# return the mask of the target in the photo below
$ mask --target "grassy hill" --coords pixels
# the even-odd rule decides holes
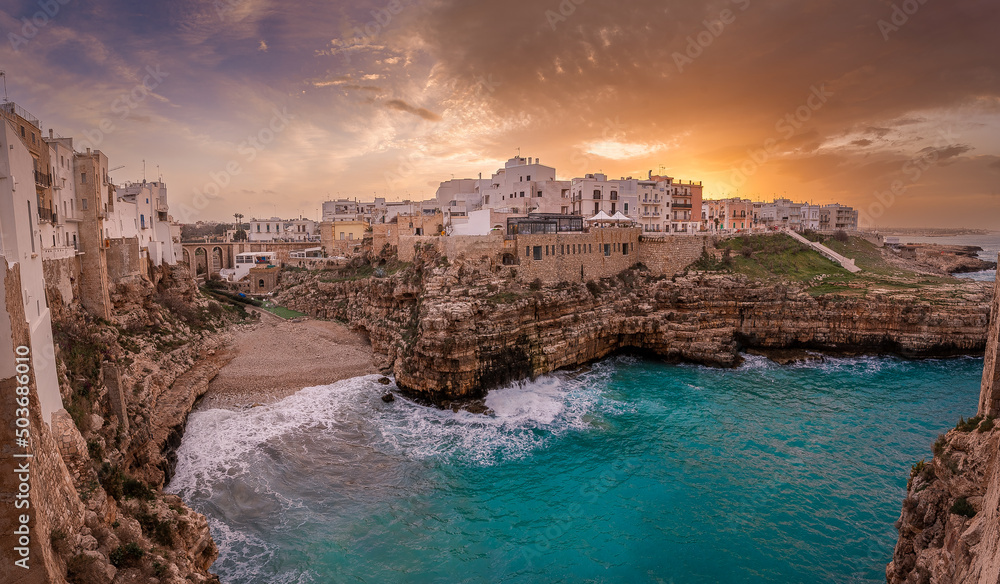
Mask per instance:
[[[910,290],[956,284],[955,278],[929,276],[895,267],[885,259],[881,249],[863,238],[851,237],[845,242],[812,233],[810,239],[817,240],[836,252],[854,260],[862,272],[852,274],[824,256],[784,234],[742,236],[720,240],[715,254],[706,254],[690,268],[698,270],[743,274],[752,279],[769,282],[792,282],[805,284],[809,293],[815,295],[834,294],[865,295],[871,290]]]

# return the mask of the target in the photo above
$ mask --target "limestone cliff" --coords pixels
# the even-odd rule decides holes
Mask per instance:
[[[50,428],[33,412],[32,429],[39,479],[32,490],[37,509],[35,545],[41,568],[28,575],[0,573],[3,581],[92,583],[157,582],[168,583],[218,581],[208,570],[218,554],[204,517],[187,507],[179,498],[160,492],[172,469],[171,457],[190,409],[217,370],[226,362],[227,328],[247,318],[246,312],[202,299],[184,268],[154,268],[147,277],[130,277],[110,285],[113,308],[110,322],[92,317],[76,302],[63,302],[62,289],[53,285],[46,290],[52,316],[58,371],[65,410],[53,414]]]
[[[428,252],[405,269],[379,277],[335,280],[335,274],[296,274],[277,298],[282,304],[317,317],[344,320],[370,336],[374,350],[383,354],[401,389],[438,401],[477,397],[499,384],[585,363],[622,350],[645,351],[662,358],[723,366],[738,365],[742,349],[801,349],[896,354],[914,357],[981,353],[984,348],[990,289],[970,281],[940,290],[870,290],[866,297],[810,296],[802,287],[759,283],[739,276],[693,273],[672,278],[654,277],[639,269],[624,270],[618,277],[584,283],[517,285],[508,267],[484,261],[447,261]]]
[[[913,468],[901,514],[896,524],[900,537],[886,571],[886,579],[889,584],[948,583],[1000,583],[1000,456],[1000,433],[991,422],[976,418],[943,436],[934,444],[934,458],[929,462],[920,461]]]
[[[1000,434],[993,421],[1000,411],[1000,276],[995,284],[978,415],[969,421],[961,420],[957,428],[939,437],[933,448],[934,456],[930,463],[921,462],[913,467],[901,515],[896,524],[899,534],[892,561],[887,567],[886,578],[889,584],[917,583],[1000,584],[1000,449]]]

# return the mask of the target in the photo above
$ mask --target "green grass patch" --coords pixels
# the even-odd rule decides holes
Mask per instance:
[[[723,258],[717,261],[716,270],[742,274],[754,279],[766,281],[788,280],[802,282],[808,281],[819,276],[834,277],[842,282],[848,281],[854,277],[838,264],[826,258],[813,250],[784,234],[742,236],[722,240],[717,247],[723,250]],[[704,258],[693,266],[697,269],[704,269],[710,261]]]
[[[284,319],[289,319],[307,316],[306,314],[277,305],[266,303],[260,308]]]

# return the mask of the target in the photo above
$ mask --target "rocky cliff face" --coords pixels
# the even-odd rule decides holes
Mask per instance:
[[[76,304],[63,305],[57,288],[48,289],[64,410],[53,415],[51,431],[40,421],[36,424],[48,465],[46,482],[35,489],[40,498],[55,500],[44,504],[47,540],[39,543],[49,550],[45,581],[78,583],[161,582],[203,582],[218,581],[208,570],[218,555],[205,518],[184,505],[179,498],[160,492],[172,469],[171,457],[191,407],[226,360],[227,328],[245,318],[245,312],[200,299],[192,280],[182,271],[164,267],[153,272],[151,280],[135,276],[112,285],[113,321],[96,320]]]
[[[934,445],[934,457],[929,464],[922,461],[913,467],[901,515],[896,524],[899,534],[892,561],[887,567],[886,577],[888,584],[959,583],[997,584],[1000,580],[1000,449],[1000,434],[993,419],[997,414],[1000,364],[997,360],[1000,342],[1000,277],[994,289],[978,415],[969,421],[961,421],[955,430],[941,436]]]
[[[934,447],[935,457],[929,462],[921,462],[913,467],[901,515],[896,524],[900,537],[886,571],[886,581],[891,584],[956,583],[1000,583],[1000,458],[998,454],[1000,434],[992,423],[977,419],[939,438]]]
[[[350,281],[323,281],[323,275],[300,274],[290,279],[278,300],[284,305],[320,318],[338,318],[369,334],[374,349],[386,356],[385,367],[393,372],[401,389],[438,401],[478,397],[498,385],[599,359],[620,350],[640,350],[663,358],[723,366],[737,366],[741,349],[804,349],[898,354],[913,357],[980,353],[984,349],[990,287],[970,281],[937,290],[869,290],[864,298],[835,296],[813,297],[797,287],[756,283],[737,276],[693,274],[675,278],[651,277],[640,270],[626,270],[617,277],[595,282],[523,286],[512,283],[508,267],[481,262],[451,262],[426,255],[407,268],[391,276]]]

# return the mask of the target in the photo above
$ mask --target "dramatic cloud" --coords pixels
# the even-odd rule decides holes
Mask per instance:
[[[440,121],[441,117],[438,115],[424,108],[420,108],[409,105],[405,101],[397,99],[386,101],[385,106],[390,109],[401,111],[416,115],[428,121]]]
[[[200,192],[221,191],[199,218],[226,218],[237,209],[248,214],[313,214],[327,196],[429,198],[439,180],[492,172],[517,152],[543,158],[563,179],[601,170],[612,176],[643,175],[650,170],[704,182],[709,196],[791,197],[819,202],[842,201],[862,208],[873,223],[1000,225],[996,180],[1000,141],[1000,5],[994,0],[929,0],[903,19],[888,0],[714,0],[554,1],[372,0],[365,2],[222,0],[217,2],[99,0],[68,4],[24,42],[0,49],[11,97],[60,133],[93,143],[124,168],[115,178],[138,178],[143,159],[159,166],[174,201],[187,204]],[[0,30],[21,35],[22,22],[39,10],[36,2],[22,0],[0,10]],[[152,89],[141,89],[151,69],[165,74]],[[897,181],[906,188],[886,206],[884,194]],[[240,164],[240,174],[222,176],[229,162]],[[948,212],[929,212],[945,196]],[[253,139],[259,144],[250,158],[245,147]],[[114,130],[100,131],[104,119]]]

